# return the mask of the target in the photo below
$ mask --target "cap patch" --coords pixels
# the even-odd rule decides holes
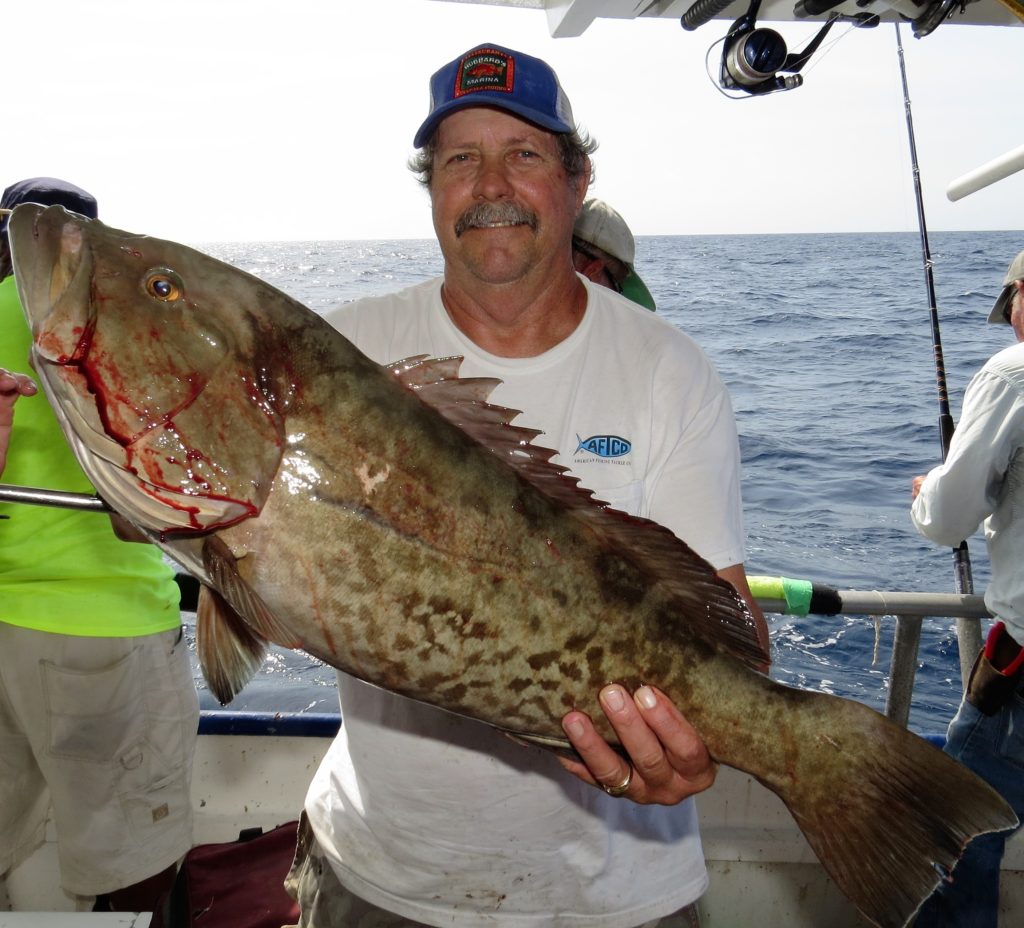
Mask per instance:
[[[514,85],[515,62],[511,56],[494,49],[480,49],[469,55],[461,62],[455,81],[455,98],[474,92],[485,90],[512,93]]]

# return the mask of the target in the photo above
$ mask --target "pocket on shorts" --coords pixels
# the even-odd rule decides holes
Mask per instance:
[[[49,728],[48,737],[50,753],[54,756],[96,763],[105,763],[120,755],[126,745],[145,739],[145,714],[138,695],[139,651],[135,649],[104,668],[86,671],[64,668],[45,660],[42,665]]]
[[[163,834],[170,836],[189,833],[191,826],[191,799],[189,791],[189,777],[180,770],[167,774],[144,789],[128,790],[119,793],[121,807],[135,837],[144,847],[158,835]]]

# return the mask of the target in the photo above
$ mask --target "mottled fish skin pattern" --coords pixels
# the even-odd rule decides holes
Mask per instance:
[[[112,229],[54,207],[19,206],[10,220],[10,236],[19,291],[34,333],[33,364],[82,466],[106,501],[206,583],[198,620],[201,658],[213,691],[229,700],[261,659],[264,639],[307,652],[373,683],[517,733],[564,740],[559,720],[569,709],[583,709],[613,738],[595,697],[607,682],[657,684],[681,708],[718,760],[750,773],[782,797],[830,875],[868,919],[887,928],[905,925],[974,835],[1012,827],[1017,819],[999,795],[940,751],[859,703],[785,687],[750,668],[760,657],[751,620],[732,588],[684,544],[660,527],[604,510],[525,444],[534,433],[509,424],[514,414],[480,404],[488,385],[447,379],[458,365],[416,360],[397,372],[371,362],[312,312],[256,278],[183,246]]]
[[[360,356],[308,387],[301,410],[289,415],[289,433],[316,437],[316,442],[288,443],[271,493],[259,519],[243,521],[219,533],[239,562],[239,570],[276,614],[286,615],[303,648],[329,663],[392,690],[517,731],[562,736],[559,719],[570,709],[582,708],[603,720],[595,699],[599,688],[613,679],[634,687],[643,678],[673,689],[682,688],[698,657],[711,660],[713,651],[689,646],[684,624],[670,618],[658,592],[630,564],[599,545],[533,487],[509,474],[508,466],[455,428],[439,428],[414,395],[400,390]],[[283,490],[307,485],[318,497],[314,506],[306,494]],[[310,395],[322,383],[325,396]]]
[[[95,421],[96,430],[115,435],[130,472],[144,478],[150,499],[164,488],[183,494],[169,505],[170,516],[185,516],[187,537],[205,497],[231,501],[218,535],[237,563],[237,572],[288,630],[280,644],[304,649],[334,666],[381,686],[516,731],[564,738],[559,719],[572,708],[589,712],[613,739],[595,696],[606,682],[655,683],[687,702],[695,666],[719,658],[716,649],[693,641],[678,596],[668,595],[624,554],[588,532],[560,501],[549,499],[494,454],[428,408],[421,399],[306,309],[259,281],[179,246],[80,222],[89,269],[89,308],[70,316],[73,300],[58,306],[36,341],[41,361]],[[726,619],[746,622],[741,602],[698,556],[683,550],[703,587],[685,609],[700,616],[708,611],[707,590],[719,598]],[[142,518],[126,495],[126,516],[156,533],[157,542],[188,566],[195,542],[161,521]],[[149,298],[143,278],[152,269],[165,269],[183,294],[168,304]],[[82,363],[56,366],[44,362],[83,354]]]

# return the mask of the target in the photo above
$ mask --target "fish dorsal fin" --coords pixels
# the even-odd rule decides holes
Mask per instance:
[[[646,576],[680,602],[680,615],[685,615],[692,631],[712,646],[723,647],[757,670],[767,662],[751,612],[731,585],[717,576],[713,567],[668,529],[655,522],[615,510],[580,485],[578,479],[567,474],[567,469],[550,461],[558,452],[533,443],[540,431],[511,424],[521,411],[487,403],[487,398],[500,381],[493,378],[458,378],[461,357],[434,359],[418,355],[388,366],[387,370],[437,412],[495,454],[503,458],[529,483],[573,513],[577,518],[618,553],[631,558]]]

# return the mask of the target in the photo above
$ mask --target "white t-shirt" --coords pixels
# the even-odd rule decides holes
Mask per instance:
[[[611,797],[565,773],[548,752],[515,744],[490,727],[390,693],[338,673],[343,726],[311,784],[305,804],[310,823],[341,881],[358,895],[387,910],[430,925],[629,928],[671,912],[699,898],[707,883],[693,800],[674,807],[643,806]],[[555,459],[611,505],[666,525],[718,568],[743,562],[738,443],[728,394],[699,347],[671,324],[606,289],[586,282],[589,306],[573,335],[539,357],[508,359],[482,352],[453,326],[440,300],[440,279],[386,297],[363,300],[328,311],[326,318],[370,357],[384,364],[415,355],[464,356],[461,375],[501,378],[489,401],[524,411],[515,423],[543,430],[535,442],[559,450]]]
[[[1016,641],[1024,643],[1024,572],[1019,564],[1024,546],[1024,343],[1018,343],[994,355],[972,379],[965,393],[961,418],[952,439],[945,463],[929,472],[911,509],[913,523],[923,535],[940,544],[955,546],[975,532],[983,519],[991,566],[991,580],[985,595],[986,606],[993,615],[1003,620]]]

